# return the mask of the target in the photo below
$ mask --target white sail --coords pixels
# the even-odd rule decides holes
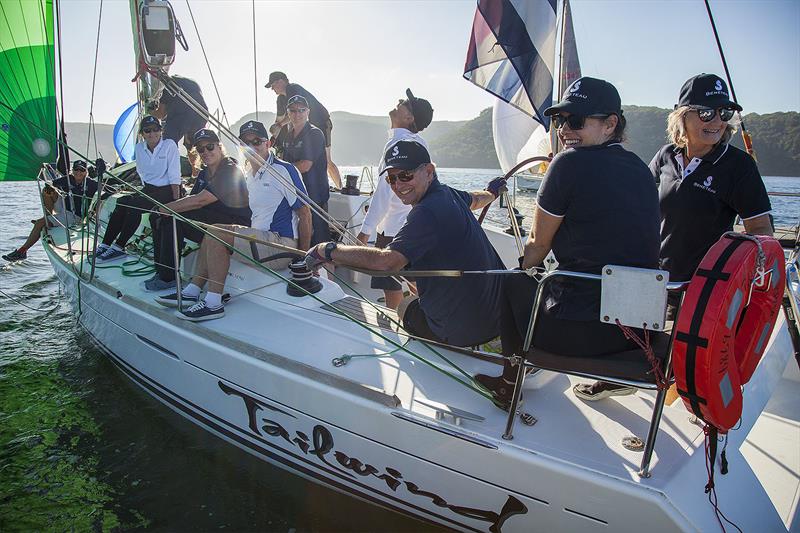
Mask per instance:
[[[493,135],[496,153],[502,170],[506,173],[519,163],[534,156],[547,156],[551,151],[550,140],[547,132],[541,124],[528,115],[499,99],[494,103],[492,122]]]

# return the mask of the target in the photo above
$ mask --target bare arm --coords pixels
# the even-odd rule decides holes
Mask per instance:
[[[298,247],[302,250],[308,250],[310,247],[310,243],[312,232],[312,218],[310,209],[307,205],[303,205],[295,211],[299,218],[298,225]]]
[[[563,218],[554,216],[537,207],[534,213],[534,220],[532,226],[530,235],[525,245],[524,256],[522,267],[525,269],[541,265],[552,247],[552,241],[555,234],[562,222]]]
[[[488,205],[495,200],[495,196],[491,192],[487,191],[473,191],[469,193],[472,195],[472,200],[470,208],[472,210],[480,209]]]
[[[201,208],[218,200],[212,193],[207,190],[204,190],[197,194],[184,197],[165,204],[166,207],[178,213]],[[167,214],[170,212],[163,208],[159,208],[158,213]]]
[[[288,114],[284,114],[276,117],[275,122],[270,126],[269,130],[270,134],[275,135],[279,132],[282,127],[289,122]]]
[[[333,252],[331,256],[335,264],[346,266],[352,266],[370,270],[385,271],[393,271],[402,269],[409,263],[404,255],[399,252],[389,249],[382,249],[360,246],[348,246],[340,245]]]
[[[300,160],[293,163],[296,168],[302,173],[308,172],[313,166],[313,162],[309,160]]]
[[[764,235],[773,236],[773,231],[772,226],[770,222],[769,215],[766,214],[743,220],[743,222],[746,233],[757,235]]]
[[[172,195],[173,199],[176,200],[180,198],[180,184],[173,184],[171,185]]]

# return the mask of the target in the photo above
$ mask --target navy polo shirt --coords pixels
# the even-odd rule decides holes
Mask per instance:
[[[689,280],[709,248],[727,231],[731,231],[737,215],[747,219],[766,214],[772,210],[764,184],[754,160],[745,152],[727,144],[720,144],[702,158],[696,158],[691,161],[682,161],[682,150],[673,144],[662,147],[649,164],[652,175],[658,185],[661,216],[661,267],[670,272],[670,278],[674,281],[684,281]]]
[[[179,96],[170,94],[168,89],[164,89],[160,100],[166,107],[168,119],[174,121],[184,117],[193,118],[197,116],[196,112],[189,107]],[[176,85],[177,85],[197,102],[203,109],[207,109],[200,86],[194,80],[173,74],[172,78]]]
[[[289,83],[286,87],[286,95],[278,95],[277,100],[277,115],[280,116],[287,114],[287,103],[290,98],[296,95],[301,95],[306,99],[309,105],[309,122],[314,125],[322,129],[326,127],[326,123],[330,117],[328,110],[308,91],[298,84],[294,83]]]
[[[624,149],[621,144],[612,142],[601,145],[567,149],[556,156],[547,171],[538,193],[538,207],[550,214],[563,219],[553,238],[552,250],[559,263],[558,269],[596,274],[600,274],[603,266],[611,264],[654,269],[658,263],[659,237],[659,215],[657,189],[645,164],[634,154]],[[551,282],[545,301],[545,310],[555,318],[584,321],[598,320],[600,308],[600,284],[594,281],[557,279]]]
[[[420,202],[410,210],[405,224],[387,247],[404,255],[409,261],[408,268],[415,270],[444,269],[475,270],[506,269],[470,209],[472,198],[469,193],[450,188],[434,179]],[[476,275],[467,277],[418,278],[417,282],[420,305],[433,332],[448,343],[459,346],[476,345],[496,337],[499,333],[501,275]]]
[[[250,226],[251,220],[251,211],[249,205],[249,197],[245,178],[240,169],[236,160],[230,157],[225,157],[212,177],[208,177],[206,168],[201,170],[191,191],[191,195],[199,194],[202,190],[207,190],[215,196],[218,200],[203,207],[201,209],[217,213],[228,223],[246,226]]]
[[[330,195],[327,174],[327,158],[325,150],[325,138],[323,132],[308,121],[299,134],[295,138],[290,132],[284,137],[283,146],[283,159],[291,163],[303,160],[312,160],[312,167],[306,172],[301,174],[310,198],[316,203],[320,205],[328,201]]]
[[[64,204],[66,209],[73,212],[77,217],[83,217],[83,204],[86,203],[87,207],[98,190],[98,185],[96,181],[86,176],[79,186],[74,177],[70,175],[64,176],[53,181],[53,186],[59,189],[68,195],[64,199]],[[71,201],[74,200],[74,208]]]

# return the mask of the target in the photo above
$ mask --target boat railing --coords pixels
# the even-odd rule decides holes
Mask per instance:
[[[554,371],[602,380],[613,384],[657,391],[656,399],[646,440],[643,447],[643,456],[638,473],[640,477],[650,477],[650,464],[672,374],[671,363],[672,349],[676,328],[670,332],[663,365],[664,383],[660,383],[644,376],[637,378],[632,377],[624,378],[599,375],[593,372],[585,372],[570,368],[547,368]],[[652,299],[643,298],[637,290],[635,306],[628,298],[614,298],[619,306],[628,306],[626,313],[628,319],[640,312],[643,320],[635,321],[638,327],[661,332],[665,331],[666,303],[669,292],[678,295],[678,302],[673,321],[677,321],[684,294],[689,282],[669,282],[667,273],[659,270],[637,269],[608,265],[603,268],[604,272],[638,271],[637,276],[651,273],[654,284],[648,290],[661,290],[663,298],[656,298],[656,303],[661,309],[654,309]],[[599,275],[561,270],[544,273],[539,280],[529,323],[523,347],[523,354],[530,354],[533,336],[540,313],[541,303],[545,288],[555,280],[565,278],[591,280],[602,283],[603,275]],[[517,373],[513,395],[503,439],[511,440],[527,369],[537,369],[536,364],[527,361],[522,357],[516,356]],[[601,321],[608,323],[615,323],[612,317],[604,316]],[[658,322],[653,321],[654,312],[661,317]],[[610,362],[615,358],[612,354],[603,358]]]

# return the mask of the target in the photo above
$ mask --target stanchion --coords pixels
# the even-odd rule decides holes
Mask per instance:
[[[173,246],[174,262],[176,289],[177,307],[179,311],[182,310],[182,292],[180,272],[180,253],[178,249],[177,220],[173,215],[172,219],[173,239]]]

